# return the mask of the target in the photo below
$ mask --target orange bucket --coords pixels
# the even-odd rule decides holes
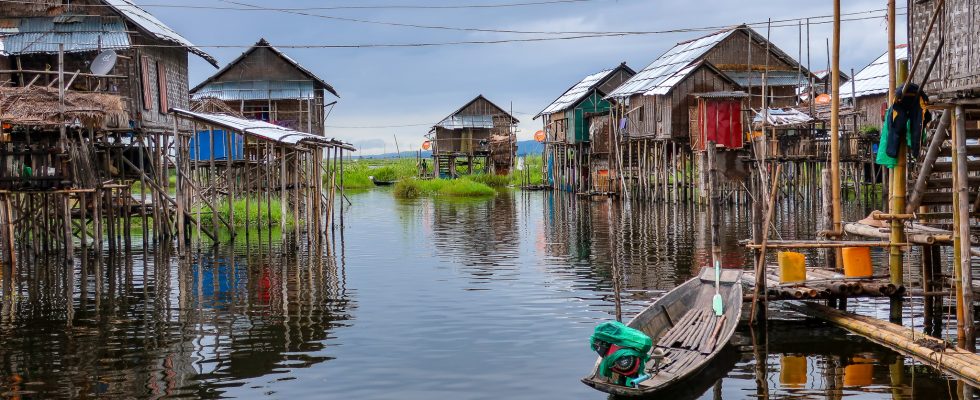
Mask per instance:
[[[873,275],[870,252],[870,248],[866,247],[852,247],[848,248],[842,248],[841,251],[845,277],[869,277]]]

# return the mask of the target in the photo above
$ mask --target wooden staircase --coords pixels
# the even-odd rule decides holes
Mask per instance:
[[[920,157],[920,161],[910,177],[909,188],[909,199],[921,195],[921,206],[927,206],[934,209],[951,207],[953,198],[952,187],[952,157],[951,127],[949,136],[944,132],[933,132],[933,135],[940,134],[948,137],[941,144],[937,158],[931,163],[931,170],[925,181],[925,186],[922,193],[915,194],[915,187],[920,174],[926,166],[927,161],[924,156]],[[967,154],[977,159],[967,159],[968,179],[970,191],[969,198],[973,208],[972,212],[977,212],[980,205],[977,201],[977,196],[980,191],[980,143],[973,143],[973,141],[980,140],[980,108],[974,107],[965,109],[966,121]],[[931,143],[934,137],[930,136],[926,143]]]

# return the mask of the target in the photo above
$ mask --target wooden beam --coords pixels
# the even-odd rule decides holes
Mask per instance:
[[[857,334],[900,353],[912,356],[941,371],[953,375],[974,386],[980,387],[980,355],[964,350],[952,347],[948,342],[928,336],[923,332],[916,331],[899,325],[877,320],[873,318],[844,312],[829,307],[808,302],[798,303],[788,301],[785,305],[795,311],[827,321]]]

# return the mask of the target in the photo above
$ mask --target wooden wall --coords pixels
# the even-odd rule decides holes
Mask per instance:
[[[935,53],[940,36],[945,36],[945,46],[939,53],[939,58],[925,88],[927,93],[934,98],[949,100],[957,96],[956,91],[968,97],[980,97],[980,2],[973,0],[946,0],[944,13],[939,17],[929,42],[925,43],[925,34],[938,0],[908,0],[909,18],[909,46],[912,59],[922,46],[926,48],[919,68],[914,78],[914,82],[921,82],[930,61]]]
[[[127,29],[130,33],[131,41],[137,47],[117,51],[121,56],[110,74],[127,76],[127,79],[112,79],[103,84],[100,90],[126,97],[130,117],[138,127],[151,131],[172,132],[174,119],[167,108],[189,108],[188,79],[188,51],[184,49],[142,33],[135,25],[127,22]],[[48,10],[51,2],[39,2],[35,5],[19,7],[4,5],[2,16],[57,16],[65,11],[65,7],[58,7]],[[57,69],[57,54],[33,54],[18,56],[24,69],[43,70],[49,67]],[[97,51],[65,54],[65,69],[67,75],[77,70],[88,72],[88,64],[95,58]],[[79,0],[71,4],[96,6],[84,8],[86,15],[119,16],[99,0]],[[95,80],[78,78],[72,87],[76,90],[91,90],[95,88]],[[181,122],[180,129],[190,131],[189,123]],[[39,82],[49,82],[54,76],[43,77]],[[166,71],[164,79],[160,79],[160,71]],[[166,90],[159,89],[162,83]],[[73,12],[82,8],[74,7]],[[167,96],[160,96],[163,91]]]
[[[219,76],[215,78],[213,82],[224,82],[229,81],[233,82],[246,81],[311,81],[311,79],[279,56],[271,49],[264,47],[260,47],[252,51],[245,57]]]
[[[722,71],[746,71],[749,64],[756,70],[763,70],[766,66],[766,48],[765,43],[750,39],[749,33],[743,30],[739,30],[722,41],[706,54],[705,59]],[[796,71],[797,67],[777,57],[774,51],[768,60],[768,69],[774,71],[780,70],[789,71]],[[775,44],[770,44],[770,51],[775,48]]]
[[[671,118],[673,122],[668,133],[670,138],[689,138],[691,108],[697,108],[697,102],[693,94],[720,91],[731,91],[736,89],[735,85],[724,79],[714,71],[709,68],[702,66],[680,83],[674,87],[671,93],[672,101]]]
[[[686,140],[688,137],[690,109],[697,104],[694,94],[708,92],[737,90],[735,85],[725,79],[713,70],[705,66],[700,66],[674,87],[668,95],[635,95],[630,98],[628,109],[640,108],[629,115],[629,134],[632,137],[664,139],[679,139]]]

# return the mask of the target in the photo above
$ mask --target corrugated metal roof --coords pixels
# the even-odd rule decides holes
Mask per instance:
[[[263,121],[253,120],[226,115],[194,112],[180,109],[172,109],[176,114],[205,123],[222,127],[266,140],[295,145],[295,144],[326,145],[336,144],[337,142],[326,138],[286,128]]]
[[[229,82],[212,82],[192,93],[192,98],[196,100],[209,97],[227,101],[238,100],[262,100],[269,99],[273,100],[288,99],[311,99],[315,97],[315,87],[313,81],[233,81]]]
[[[0,39],[3,49],[10,54],[57,53],[59,43],[64,43],[65,52],[76,52],[93,51],[101,49],[122,49],[130,47],[130,40],[125,23],[121,18],[93,16],[63,16],[57,17],[43,17],[21,18],[16,28],[5,29],[10,34],[4,34]]]
[[[797,109],[791,108],[779,109],[768,109],[768,118],[764,118],[764,112],[761,111],[757,112],[753,120],[753,124],[762,124],[764,119],[767,121],[766,126],[776,126],[774,127],[797,125],[808,123],[814,119],[807,114]]]
[[[594,86],[605,78],[616,69],[615,68],[601,71],[587,76],[581,81],[569,89],[548,106],[535,117],[536,118],[542,115],[550,114],[567,109],[585,98]]]
[[[691,71],[691,64],[698,60],[706,53],[716,45],[736,31],[734,28],[712,34],[693,41],[679,43],[665,53],[645,68],[610,93],[607,97],[627,97],[639,93],[654,94],[669,92],[670,88],[684,77],[676,78],[677,74],[684,76]]]
[[[129,0],[102,0],[107,4],[112,7],[132,23],[139,27],[139,28],[161,40],[172,42],[183,46],[193,53],[203,58],[216,67],[218,66],[217,62],[213,57],[197,47],[188,40],[152,15]]]
[[[720,98],[730,98],[737,99],[746,98],[750,95],[743,91],[715,91],[717,92],[693,93],[694,97],[699,98],[711,98],[715,99]]]
[[[493,115],[455,115],[446,118],[436,125],[446,129],[482,128],[485,128],[489,129],[494,127],[493,119]]]
[[[889,81],[888,66],[888,54],[887,52],[856,74],[853,79],[854,91],[855,97],[859,97],[871,95],[884,94],[888,92]],[[852,96],[852,84],[849,82],[841,85],[839,90],[841,98],[847,98]],[[896,59],[899,60],[908,58],[908,50],[906,45],[901,45],[896,47]]]
[[[806,77],[805,75],[799,75],[797,71],[769,71],[765,81],[768,86],[790,86],[797,87],[803,82]],[[741,86],[746,87],[752,86],[757,87],[763,84],[763,71],[727,71],[724,73]]]

